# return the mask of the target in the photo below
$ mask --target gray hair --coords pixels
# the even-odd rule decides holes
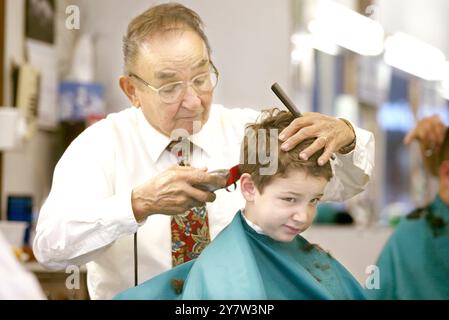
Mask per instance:
[[[133,19],[128,26],[127,32],[123,39],[123,49],[125,73],[128,74],[132,65],[138,56],[140,47],[144,41],[155,34],[184,29],[190,29],[199,35],[204,42],[210,56],[211,50],[210,45],[207,37],[204,32],[203,28],[204,24],[198,14],[192,10],[178,3],[168,3],[152,7]]]

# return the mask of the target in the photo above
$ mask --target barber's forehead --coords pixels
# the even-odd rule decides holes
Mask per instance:
[[[181,67],[200,63],[200,60],[204,60],[209,58],[208,50],[202,38],[193,31],[189,30],[177,30],[169,32],[159,33],[149,37],[140,45],[139,56],[143,63],[154,64],[159,68],[162,68],[174,66]]]
[[[193,62],[188,62],[190,61],[184,62],[170,62],[166,64],[161,64],[156,66],[152,69],[153,77],[157,78],[162,80],[177,76],[185,72],[193,71],[199,69],[200,69],[208,64],[209,60],[208,58],[201,58]]]

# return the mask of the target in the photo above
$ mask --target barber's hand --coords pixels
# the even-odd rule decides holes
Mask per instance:
[[[414,129],[409,132],[404,139],[404,144],[410,144],[414,140],[419,141],[422,147],[426,150],[438,150],[441,146],[443,142],[445,133],[446,127],[441,120],[436,114],[435,116],[425,118],[419,121],[418,122]]]
[[[159,213],[163,214],[172,215],[181,214],[194,207],[204,206],[206,202],[213,202],[217,196],[212,192],[204,191],[194,187],[194,185],[209,184],[224,186],[226,182],[224,178],[208,174],[206,169],[198,169],[190,167],[172,166],[169,169],[153,178],[142,185],[135,188],[132,192],[132,206],[135,217],[138,222],[142,221],[150,215]]]
[[[306,160],[315,153],[324,147],[324,151],[318,160],[318,165],[324,165],[331,158],[332,154],[338,152],[340,149],[349,145],[354,141],[355,135],[352,128],[342,120],[334,117],[324,115],[319,113],[305,112],[302,117],[296,119],[286,128],[280,134],[279,139],[284,142],[281,147],[283,151],[288,151],[292,149],[301,142],[309,138],[317,138],[313,143],[300,154],[301,159]]]

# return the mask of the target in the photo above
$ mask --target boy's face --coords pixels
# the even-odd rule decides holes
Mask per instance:
[[[277,177],[270,182],[263,190],[262,194],[254,187],[252,195],[248,196],[247,189],[242,184],[242,191],[247,201],[245,212],[246,217],[251,221],[261,227],[266,234],[272,238],[278,241],[288,242],[293,240],[295,236],[304,231],[311,225],[314,219],[316,211],[316,206],[323,195],[324,189],[328,181],[322,177],[315,177],[307,174],[301,170],[288,171],[287,178]]]

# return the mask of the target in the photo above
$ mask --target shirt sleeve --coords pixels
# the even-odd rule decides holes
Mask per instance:
[[[40,212],[33,247],[34,253],[38,261],[49,269],[63,269],[70,265],[81,265],[90,261],[121,236],[133,234],[137,230],[139,225],[134,218],[131,202],[131,189],[118,194],[114,189],[114,152],[112,138],[100,130],[93,131],[89,128],[83,133],[70,145],[57,165],[55,169],[51,191]]]
[[[323,199],[325,201],[344,201],[354,196],[363,191],[371,176],[374,168],[374,163],[375,145],[374,136],[371,132],[353,126],[356,134],[356,144],[354,150],[346,154],[336,154],[336,159],[331,161],[333,176],[330,182],[326,187]]]

